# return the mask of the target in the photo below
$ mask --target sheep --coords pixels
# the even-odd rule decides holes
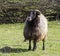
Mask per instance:
[[[40,41],[40,39],[43,43],[43,45],[42,49],[45,50],[45,41],[47,36],[48,28],[48,23],[46,17],[38,10],[31,10],[26,19],[24,29],[23,35],[24,34],[25,41],[28,40],[29,40],[29,49],[27,50],[31,50],[31,39],[33,42],[33,51],[35,51],[37,46],[36,47],[36,43]]]

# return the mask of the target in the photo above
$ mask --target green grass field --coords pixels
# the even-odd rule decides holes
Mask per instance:
[[[33,52],[33,51],[29,51],[27,50],[28,49],[28,41],[27,42],[24,42],[24,36],[23,36],[23,27],[24,27],[24,24],[23,23],[16,23],[16,24],[2,24],[0,25],[0,56],[60,56],[60,24],[59,21],[52,21],[52,22],[50,22],[48,24],[49,25],[48,37],[46,41],[46,50],[45,51],[42,50],[42,41],[39,42],[39,43],[37,43],[37,50]],[[4,50],[4,47],[8,46],[9,47],[12,48],[12,51],[7,52],[6,50]],[[10,50],[9,48],[8,50]],[[2,51],[3,49],[4,51]],[[6,51],[5,53],[4,51]]]

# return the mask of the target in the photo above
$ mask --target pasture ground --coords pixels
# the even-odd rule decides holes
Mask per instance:
[[[41,40],[38,44],[37,42],[37,50],[33,52],[34,51],[30,51],[26,50],[28,49],[28,41],[26,42],[24,42],[23,31],[24,24],[23,23],[9,24],[0,24],[0,56],[60,56],[60,21],[52,21],[48,23],[49,27],[48,36],[46,43],[46,49],[44,52],[42,49],[42,42]]]

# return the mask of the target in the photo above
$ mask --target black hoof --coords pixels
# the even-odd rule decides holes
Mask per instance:
[[[37,49],[34,49],[31,51],[35,51]]]
[[[37,50],[35,49],[37,48],[33,48],[33,51]]]
[[[45,50],[45,48],[41,49],[44,50]]]
[[[27,49],[30,50],[31,50],[31,48]]]

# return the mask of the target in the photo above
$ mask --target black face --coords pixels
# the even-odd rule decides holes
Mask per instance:
[[[40,11],[36,10],[31,10],[33,11],[29,11],[28,15],[27,19],[28,17],[28,21],[30,21],[34,19],[39,15],[40,15]]]

